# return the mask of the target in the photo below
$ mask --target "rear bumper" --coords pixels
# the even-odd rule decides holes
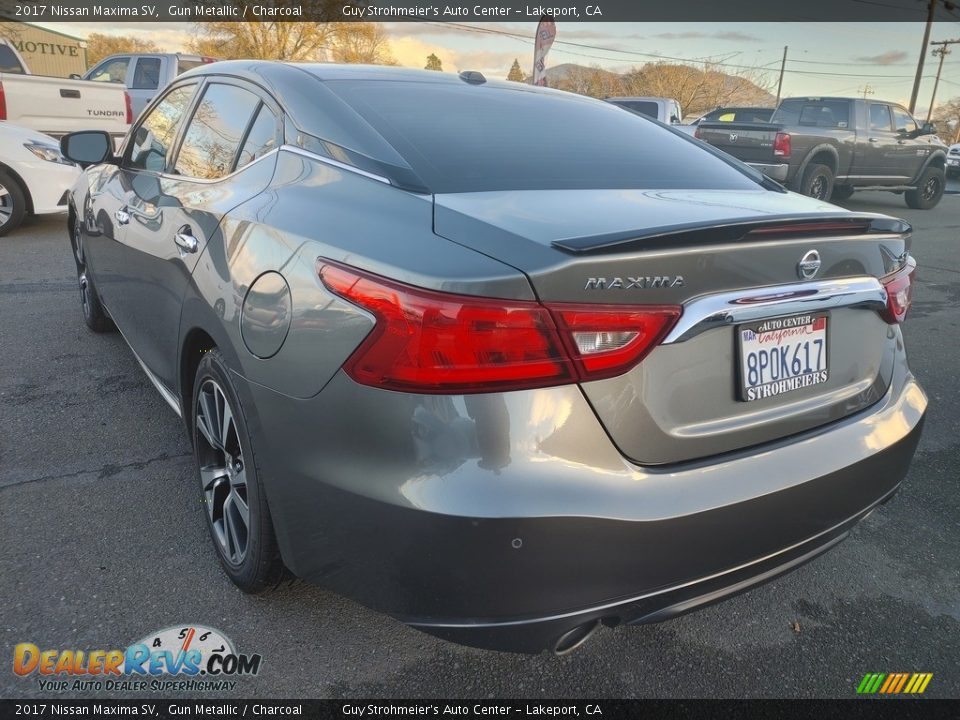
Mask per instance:
[[[633,596],[554,614],[497,621],[464,621],[408,620],[409,624],[436,636],[466,645],[519,652],[536,652],[555,647],[559,638],[578,629],[596,625],[643,624],[660,622],[718,602],[763,584],[812,560],[844,540],[852,528],[880,505],[891,499],[900,486],[898,481],[889,490],[846,519],[806,539],[763,557],[674,585],[643,591]],[[767,523],[756,525],[756,521],[765,514],[788,523],[790,514],[808,512],[813,504],[842,488],[845,493],[853,485],[867,491],[877,473],[890,474],[889,463],[901,468],[912,457],[921,432],[922,422],[896,446],[874,456],[874,461],[811,482],[800,492],[785,492],[752,507],[742,506],[715,512],[701,519],[704,528],[663,528],[660,535],[639,546],[634,538],[622,537],[601,548],[594,546],[595,562],[603,562],[603,551],[669,552],[672,545],[685,545],[691,540],[699,542],[704,553],[713,555],[717,546],[729,554],[728,562],[739,555],[724,536],[724,532],[737,532],[749,538],[760,532],[776,538],[777,532]],[[640,587],[641,577],[632,580]],[[680,532],[690,532],[686,539]]]
[[[886,397],[867,410],[816,431],[705,462],[655,469],[633,466],[616,451],[577,386],[478,396],[415,396],[358,386],[341,373],[313,400],[295,400],[243,382],[255,443],[284,559],[295,573],[431,633],[465,644],[532,653],[552,646],[560,635],[587,622],[630,623],[657,621],[747,589],[807,561],[840,540],[855,523],[895,492],[917,447],[927,400],[903,362],[899,364]]]
[[[775,180],[782,182],[787,180],[789,172],[789,164],[783,164],[748,163],[750,166]]]

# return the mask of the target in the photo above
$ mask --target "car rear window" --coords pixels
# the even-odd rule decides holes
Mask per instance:
[[[14,51],[6,44],[0,42],[0,73],[15,74],[23,74],[24,70]]]
[[[609,101],[613,104],[636,113],[644,115],[655,119],[659,119],[659,107],[657,103],[646,101],[618,101]]]
[[[524,189],[601,189],[605,188],[660,189],[756,189],[757,181],[694,142],[644,118],[601,103],[566,94],[554,94],[497,87],[415,82],[334,80],[326,82],[395,148],[432,192],[445,193]]]
[[[177,63],[177,73],[178,75],[205,64],[203,60],[199,59],[190,59],[178,58]]]
[[[849,101],[843,100],[828,100],[792,99],[783,101],[773,115],[771,122],[803,126],[845,128],[849,128]]]

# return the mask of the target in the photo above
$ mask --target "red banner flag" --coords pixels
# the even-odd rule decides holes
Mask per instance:
[[[546,86],[545,65],[545,60],[557,34],[556,24],[552,16],[543,14],[536,30],[534,64],[533,85]]]

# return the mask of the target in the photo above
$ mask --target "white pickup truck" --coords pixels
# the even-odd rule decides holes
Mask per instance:
[[[0,37],[0,119],[55,137],[79,130],[100,130],[108,132],[117,140],[125,135],[133,118],[131,100],[123,85],[32,75],[20,55],[10,43]]]

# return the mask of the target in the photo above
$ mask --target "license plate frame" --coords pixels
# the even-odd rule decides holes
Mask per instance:
[[[737,401],[750,402],[783,397],[802,389],[826,383],[829,378],[830,321],[828,312],[802,313],[737,325],[734,334],[736,353],[735,383]],[[772,343],[766,347],[767,363],[762,367],[761,353],[756,353],[753,368],[761,382],[747,384],[750,374],[749,355],[766,342]],[[795,356],[799,362],[800,373],[792,373]],[[777,367],[774,373],[771,360],[772,352],[776,353]],[[771,334],[781,333],[779,341]],[[782,349],[787,346],[786,359]],[[782,374],[784,369],[788,370],[787,377]],[[815,343],[822,339],[821,348]],[[761,337],[767,338],[761,343]]]

